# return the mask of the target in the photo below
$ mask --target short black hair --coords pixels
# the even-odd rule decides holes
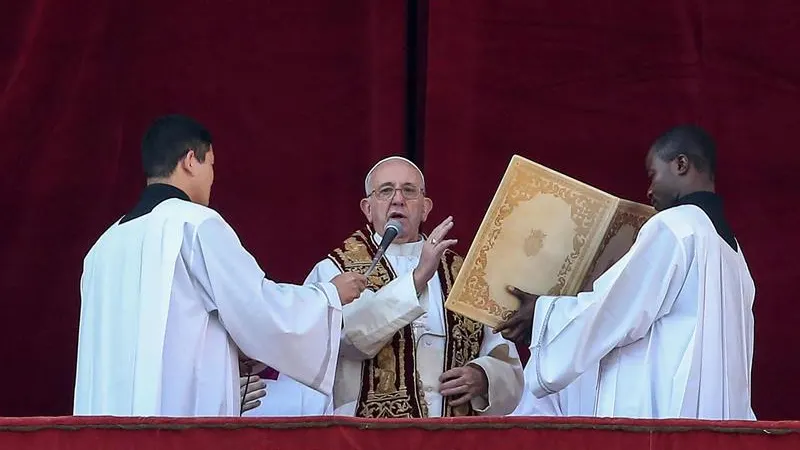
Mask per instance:
[[[683,153],[699,171],[708,173],[710,178],[714,179],[717,165],[716,144],[712,136],[699,126],[690,124],[683,124],[669,130],[656,139],[651,148],[661,160],[670,162]]]
[[[179,162],[190,150],[194,150],[198,159],[203,162],[212,142],[211,134],[202,124],[187,116],[173,114],[157,118],[150,126],[143,137],[141,147],[143,168],[147,178],[164,178],[172,174]]]

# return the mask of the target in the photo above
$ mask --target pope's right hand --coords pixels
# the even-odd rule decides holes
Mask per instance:
[[[366,289],[367,279],[364,275],[353,272],[347,272],[334,277],[331,281],[337,289],[342,305],[348,304],[360,296],[362,292]]]
[[[449,216],[433,230],[428,238],[423,244],[422,250],[419,262],[413,273],[414,282],[418,295],[424,290],[428,282],[437,271],[442,257],[445,251],[457,243],[457,239],[447,239],[447,234],[452,228],[454,223],[452,216]]]

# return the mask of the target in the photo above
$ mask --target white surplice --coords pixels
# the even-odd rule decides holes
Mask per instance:
[[[261,404],[255,408],[244,413],[244,416],[261,417],[319,416],[332,414],[332,405],[329,400],[331,397],[304,385],[281,372],[276,380],[264,379],[266,386],[266,395],[261,400]]]
[[[535,308],[531,343],[531,358],[525,368],[526,384],[536,398],[560,391],[575,381],[578,376],[599,364],[598,392],[594,415],[604,417],[728,419],[755,420],[751,405],[751,375],[754,322],[752,311],[755,287],[741,250],[735,251],[719,236],[707,215],[695,205],[682,205],[659,212],[644,225],[630,251],[595,282],[592,290],[573,297],[540,297]]]
[[[441,417],[443,400],[439,392],[439,380],[444,366],[445,334],[443,295],[438,274],[434,275],[418,298],[413,279],[413,270],[418,264],[422,249],[423,241],[412,243],[390,245],[384,255],[398,277],[377,292],[365,291],[357,300],[343,307],[344,324],[333,399],[316,397],[317,402],[307,402],[308,396],[303,397],[303,404],[296,400],[292,415],[311,415],[330,414],[354,416],[360,391],[362,362],[375,356],[392,338],[393,334],[411,323],[416,341],[417,365],[430,417]],[[523,387],[522,368],[516,348],[499,334],[494,334],[489,327],[484,327],[484,336],[479,355],[473,362],[483,368],[489,381],[488,398],[474,398],[471,405],[480,415],[506,415],[513,411],[521,398]],[[329,258],[317,264],[306,279],[306,283],[317,283],[330,280],[341,272]],[[287,398],[282,394],[268,394],[256,415],[271,415],[274,410],[286,411],[287,406],[278,404],[278,399]],[[308,388],[295,384],[284,389],[304,392]],[[376,233],[372,238],[380,246],[381,236]],[[269,386],[273,392],[279,390],[279,386]],[[288,379],[284,385],[292,385]]]
[[[558,416],[587,417],[594,416],[597,396],[597,385],[599,364],[595,364],[593,368],[580,375],[575,381],[566,386],[563,390],[538,398],[533,395],[533,390],[527,381],[524,390],[521,401],[510,416]]]
[[[322,391],[331,392],[341,332],[341,304],[335,286],[326,282],[301,287],[270,282],[223,218],[210,208],[174,198],[161,202],[150,213],[124,223],[115,223],[103,234],[85,258],[81,286],[81,306],[74,415],[155,416],[239,416],[240,408],[238,356],[241,352]]]

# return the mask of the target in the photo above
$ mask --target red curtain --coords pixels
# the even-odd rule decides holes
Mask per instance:
[[[71,414],[79,304],[79,283],[83,256],[104,229],[131,208],[143,186],[138,145],[148,122],[160,114],[177,112],[192,115],[210,127],[217,156],[217,173],[211,201],[275,280],[301,282],[311,267],[364,221],[357,204],[363,195],[363,176],[380,156],[403,153],[405,81],[405,5],[403,1],[285,1],[239,0],[231,2],[101,0],[57,1],[2,2],[0,37],[0,163],[4,167],[0,275],[5,323],[1,329],[0,416]]]
[[[800,418],[796,363],[790,349],[800,346],[800,337],[792,325],[800,319],[792,283],[799,273],[794,258],[800,248],[794,232],[800,213],[789,205],[800,191],[792,181],[800,159],[792,147],[799,107],[800,4],[789,0],[725,2],[674,0],[660,2],[501,0],[262,1],[240,0],[229,2],[101,0],[65,1],[4,1],[0,18],[0,159],[3,168],[0,231],[0,283],[6,324],[1,329],[0,416],[59,415],[71,413],[79,301],[78,286],[83,256],[102,231],[133,204],[142,186],[137,145],[145,127],[154,116],[175,112],[190,114],[208,125],[214,135],[218,164],[212,204],[226,217],[265,270],[278,280],[300,282],[314,263],[363,221],[357,208],[364,173],[380,156],[410,152],[423,163],[435,208],[431,222],[454,214],[460,250],[465,253],[511,154],[519,153],[621,196],[642,201],[646,183],[642,157],[652,139],[666,128],[681,121],[698,121],[718,137],[720,148],[719,187],[757,283],[754,395],[757,415],[763,419]],[[406,78],[407,61],[414,61],[413,84]],[[408,2],[416,4],[413,23],[407,21]],[[418,42],[409,47],[406,32],[410,26]]]

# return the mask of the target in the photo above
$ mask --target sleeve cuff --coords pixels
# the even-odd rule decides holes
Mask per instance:
[[[481,358],[477,358],[469,363],[468,366],[470,365],[480,369],[487,381],[487,393],[473,398],[470,400],[472,408],[477,412],[482,413],[489,411],[492,405],[491,401],[492,399],[492,380],[489,376],[490,371],[482,364]]]
[[[327,298],[329,306],[334,309],[338,311],[342,311],[342,304],[339,296],[338,291],[333,283],[329,282],[324,282],[315,284],[313,285],[322,290],[325,294]]]
[[[487,396],[479,396],[471,399],[471,405],[474,411],[480,413],[486,413],[489,409],[491,405],[490,404]]]
[[[407,286],[405,289],[409,289],[416,294],[416,298],[419,305],[423,310],[428,311],[428,287],[427,282],[421,291],[417,292],[413,276],[413,271],[407,275],[400,278],[405,278],[407,279],[401,282]]]
[[[533,323],[531,334],[530,358],[528,363],[535,372],[534,377],[531,377],[532,390],[535,397],[540,398],[557,392],[548,387],[542,374],[542,368],[541,359],[542,347],[547,344],[546,328],[558,297],[542,296],[537,299],[535,307]]]

